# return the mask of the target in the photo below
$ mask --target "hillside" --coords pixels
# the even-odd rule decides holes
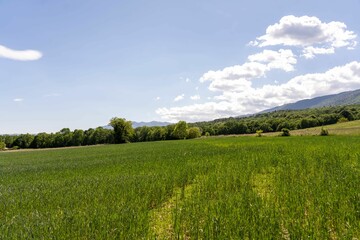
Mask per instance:
[[[310,99],[306,99],[298,101],[298,102],[287,104],[266,110],[261,112],[262,113],[277,111],[282,110],[295,110],[311,108],[316,108],[330,106],[336,106],[347,105],[360,104],[360,89],[353,91],[344,92],[337,94],[323,96]]]
[[[357,121],[352,121],[348,122],[338,123],[325,126],[324,127],[324,128],[328,130],[330,135],[360,135],[360,120],[355,120]],[[303,129],[294,130],[290,131],[291,135],[294,136],[314,136],[319,135],[321,130],[323,127],[322,126],[317,126],[319,127],[315,127]],[[280,132],[273,132],[271,133],[265,133],[264,136],[278,136]]]

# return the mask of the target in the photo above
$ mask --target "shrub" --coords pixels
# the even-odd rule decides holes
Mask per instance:
[[[256,133],[256,137],[262,137],[263,130],[259,129],[261,130],[257,130]]]
[[[320,136],[328,136],[329,134],[328,130],[324,128],[321,128]]]
[[[282,131],[281,136],[290,136],[290,130],[286,128],[284,128],[280,131]]]
[[[342,117],[338,120],[338,123],[348,122],[350,120],[346,119],[348,118]]]

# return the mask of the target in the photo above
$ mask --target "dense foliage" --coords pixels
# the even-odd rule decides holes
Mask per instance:
[[[194,141],[167,141],[152,143],[127,144],[40,151],[0,153],[0,239],[357,239],[360,235],[360,137],[356,136],[306,137],[284,137],[246,137],[206,138]]]
[[[220,119],[212,121],[189,124],[191,126],[196,126],[201,128],[203,132],[212,135],[243,134],[254,133],[258,130],[262,130],[264,132],[278,132],[285,128],[290,130],[301,129],[332,124],[343,121],[351,121],[360,119],[360,105],[352,105],[348,106],[327,107],[301,110],[284,110],[267,113],[258,114],[246,117]]]
[[[201,136],[201,130],[197,127],[188,128],[187,122],[181,121],[176,124],[163,127],[139,127],[135,129],[132,128],[131,122],[121,118],[111,118],[110,123],[111,129],[100,127],[93,129],[91,128],[85,131],[77,129],[71,132],[69,128],[65,128],[55,133],[41,133],[34,135],[30,134],[10,135],[0,135],[0,150],[3,150],[1,143],[3,142],[8,149],[29,148],[50,148],[76,146],[80,146],[102,144],[154,141],[164,140],[187,139],[196,138]]]
[[[286,129],[292,130],[333,124],[338,122],[351,121],[360,119],[360,105],[352,105],[348,106],[326,107],[313,109],[297,110],[284,110],[268,113],[258,114],[246,117],[220,119],[207,122],[187,123],[184,121],[180,121],[176,124],[169,125],[164,127],[140,127],[133,129],[130,121],[120,118],[111,118],[110,123],[113,129],[108,129],[101,127],[94,129],[69,131],[71,129],[65,128],[56,133],[40,133],[36,135],[29,134],[11,135],[6,135],[0,136],[0,142],[4,142],[7,148],[46,148],[89,145],[119,143],[152,141],[196,138],[202,135],[206,136],[213,135],[245,134],[254,133],[260,130],[265,133],[279,131]]]

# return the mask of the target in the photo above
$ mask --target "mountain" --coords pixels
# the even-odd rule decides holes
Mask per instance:
[[[158,126],[166,126],[172,124],[168,122],[160,122],[156,121],[146,122],[134,122],[133,120],[132,124],[134,129],[135,128],[145,126],[151,127]]]
[[[159,126],[166,126],[171,124],[173,123],[165,122],[152,121],[150,122],[137,122],[133,121],[132,124],[133,128],[141,127],[146,126],[150,127]],[[105,125],[107,126],[103,126],[102,128],[107,129],[114,129],[109,125]]]
[[[337,94],[323,96],[310,99],[306,99],[298,101],[298,102],[287,104],[269,109],[261,112],[259,113],[264,113],[282,110],[295,110],[311,108],[316,108],[328,106],[336,106],[345,105],[360,104],[360,89],[352,91],[344,92]]]

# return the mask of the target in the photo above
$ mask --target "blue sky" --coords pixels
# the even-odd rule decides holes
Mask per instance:
[[[0,2],[0,105],[2,112],[0,119],[0,133],[23,133],[54,132],[64,127],[84,129],[105,125],[115,116],[135,121],[176,121],[180,120],[195,121],[252,113],[274,106],[312,97],[360,88],[360,52],[358,43],[360,31],[360,0],[328,1],[195,1],[103,1],[81,0],[75,1],[14,0]]]

